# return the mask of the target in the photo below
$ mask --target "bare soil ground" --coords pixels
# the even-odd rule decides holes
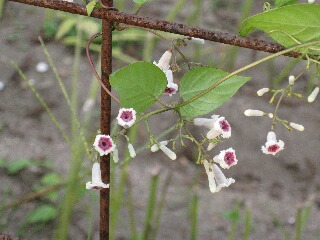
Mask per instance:
[[[258,89],[269,86],[270,77],[275,76],[290,59],[283,57],[276,60],[274,73],[270,73],[267,63],[243,74],[252,76],[252,80],[245,86],[228,102],[214,112],[227,118],[232,127],[232,137],[212,152],[216,155],[221,150],[231,147],[235,149],[239,160],[238,165],[224,172],[229,177],[234,177],[236,183],[216,194],[210,193],[204,168],[194,164],[194,152],[188,148],[179,150],[178,159],[173,162],[160,153],[151,153],[147,150],[134,159],[129,169],[129,177],[133,187],[134,202],[139,228],[143,226],[151,172],[160,165],[163,181],[170,168],[174,171],[168,194],[168,200],[162,217],[158,239],[189,239],[188,205],[192,192],[197,191],[199,195],[199,240],[226,239],[231,223],[223,217],[223,213],[235,208],[239,202],[252,210],[252,233],[250,239],[278,240],[283,239],[283,230],[294,232],[293,221],[297,207],[301,207],[310,198],[314,199],[312,210],[303,238],[307,240],[320,239],[319,227],[320,219],[320,182],[319,173],[320,133],[318,129],[320,122],[319,99],[312,105],[291,100],[286,102],[280,109],[280,115],[284,118],[304,125],[305,132],[288,131],[280,127],[276,129],[277,137],[285,142],[285,150],[275,157],[264,155],[259,148],[265,143],[267,133],[270,128],[270,120],[266,118],[247,118],[242,113],[247,109],[260,109],[270,113],[275,108],[267,104],[268,98],[258,97],[255,93]],[[0,80],[5,82],[5,87],[0,93],[0,123],[3,127],[0,133],[0,157],[10,161],[23,157],[34,159],[49,159],[55,161],[55,170],[63,175],[67,173],[69,154],[68,148],[43,109],[31,92],[15,74],[9,61],[13,60],[24,66],[24,70],[28,77],[37,80],[35,85],[64,126],[68,126],[69,111],[62,99],[62,95],[51,71],[42,75],[34,70],[38,61],[45,61],[45,57],[36,39],[42,22],[43,10],[36,7],[24,6],[9,2],[5,16],[0,25]],[[210,1],[204,1],[200,26],[227,31],[235,31],[234,25],[239,18],[236,5],[240,2],[234,1],[217,9],[212,9]],[[12,190],[13,196],[22,196],[31,191],[30,187],[43,173],[41,169],[34,168],[13,177],[0,170],[1,182],[0,191]],[[73,58],[72,48],[51,41],[47,45],[60,74],[66,85],[70,88]],[[81,62],[79,102],[81,106],[85,100],[92,75],[84,55]],[[154,1],[140,14],[159,18],[163,18],[172,5],[172,1]],[[226,45],[208,42],[203,47],[203,60],[215,61],[226,53]],[[6,233],[16,235],[22,218],[38,202],[31,202],[21,206],[12,218]],[[70,239],[86,239],[87,220],[78,214],[74,218]],[[243,66],[253,60],[268,55],[263,53],[254,53],[250,50],[240,50],[235,67]],[[117,227],[117,239],[128,239],[129,230],[127,209],[121,211],[120,223]],[[160,132],[167,128],[173,120],[173,114],[166,114],[151,119],[153,129]],[[44,229],[29,239],[50,239],[52,229]],[[185,7],[176,21],[183,22],[191,10]],[[243,220],[238,227],[236,239],[242,239],[243,228]],[[98,239],[98,218],[94,222],[94,239]],[[146,133],[142,129],[139,134],[139,142],[146,142]],[[157,60],[166,45],[162,44],[153,57]],[[307,84],[302,81],[296,85],[302,92]],[[194,127],[193,132],[199,136],[206,132]],[[194,177],[199,176],[195,186],[191,189]],[[97,129],[99,124],[97,116],[93,129]],[[115,118],[117,110],[116,105],[112,111]],[[255,12],[259,12],[260,1]],[[116,68],[122,64],[115,62]]]

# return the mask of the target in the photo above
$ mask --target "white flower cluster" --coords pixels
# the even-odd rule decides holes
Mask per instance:
[[[112,139],[109,135],[97,135],[94,142],[93,146],[100,156],[109,155],[107,154],[112,153],[113,159],[116,164],[119,160],[119,152],[116,145]],[[128,128],[132,126],[135,122],[136,118],[136,111],[132,108],[127,109],[125,108],[121,108],[117,117],[118,124],[124,128]],[[104,184],[101,179],[101,172],[99,163],[95,162],[92,169],[92,182],[88,182],[86,185],[86,189],[94,189],[99,190],[103,188],[108,188],[110,184]],[[131,158],[136,157],[136,153],[134,148],[132,144],[128,142],[128,150]]]
[[[217,164],[219,164],[222,169],[228,169],[232,166],[236,165],[238,161],[236,157],[235,151],[231,148],[222,151],[217,155],[210,161],[206,160],[205,159],[203,163],[208,177],[210,191],[214,193],[220,191],[223,187],[227,187],[236,181],[231,178],[226,178],[220,169]],[[210,129],[206,136],[209,140],[213,140],[219,137],[226,138],[231,137],[231,126],[225,118],[218,115],[212,115],[210,119],[204,118],[195,118],[193,123],[197,126],[203,126]],[[210,151],[217,144],[210,142],[207,150]]]

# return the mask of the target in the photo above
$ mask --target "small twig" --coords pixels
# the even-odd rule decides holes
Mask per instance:
[[[120,102],[108,89],[103,83],[95,68],[91,58],[90,55],[89,48],[92,41],[99,36],[103,34],[101,33],[97,33],[92,36],[91,36],[86,45],[86,54],[91,68],[95,76],[99,82],[101,86],[116,102],[120,104]]]

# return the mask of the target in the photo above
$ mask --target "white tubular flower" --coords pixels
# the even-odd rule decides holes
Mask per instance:
[[[266,154],[270,154],[274,155],[280,151],[284,149],[284,142],[280,140],[278,142],[276,139],[276,134],[272,131],[270,131],[267,136],[267,141],[264,147],[263,145],[261,149],[262,151],[262,152]]]
[[[217,144],[218,143],[212,143],[210,142],[207,148],[207,151],[209,151],[213,149]]]
[[[113,158],[114,162],[114,163],[118,163],[119,159],[119,155],[118,150],[119,149],[115,148],[112,153]]]
[[[113,142],[110,136],[108,135],[97,135],[95,139],[95,141],[93,145],[98,153],[99,151],[100,156],[106,155],[113,151],[116,147],[116,146]]]
[[[291,76],[289,76],[288,80],[290,85],[293,85],[296,79],[295,78],[292,74]]]
[[[314,0],[308,0],[309,5],[310,4],[312,4],[316,1]]]
[[[310,103],[314,102],[314,101],[316,98],[319,92],[319,87],[316,87],[313,91],[309,96],[308,98],[308,102]]]
[[[229,149],[221,151],[219,155],[218,155],[213,158],[214,162],[219,163],[221,167],[225,169],[229,169],[231,166],[236,165],[238,161],[236,157],[235,150],[234,152],[233,148],[229,148]]]
[[[210,163],[206,160],[204,160],[204,165],[206,172],[208,176],[209,187],[211,192],[213,193],[218,192],[224,187],[227,187],[236,181],[234,179],[230,178],[227,179],[220,169],[216,164]]]
[[[218,186],[217,187],[217,192],[221,190],[221,189],[225,187],[229,187],[231,184],[235,182],[236,181],[232,178],[226,178],[225,176],[219,167],[215,164],[213,166],[213,170],[216,181]]]
[[[131,158],[135,158],[136,157],[136,153],[132,144],[130,144],[132,143],[128,144],[128,148],[129,152]]]
[[[302,126],[302,125],[291,122],[290,123],[289,125],[293,128],[299,131],[304,131],[304,126]]]
[[[160,144],[159,148],[172,160],[176,160],[176,154],[171,150],[164,145]]]
[[[257,110],[247,109],[244,113],[245,115],[249,117],[252,116],[264,116],[265,113],[263,111]]]
[[[190,41],[198,44],[205,44],[205,40],[204,39],[191,37],[191,39],[189,39]]]
[[[156,152],[160,149],[158,145],[158,144],[155,144],[151,146],[151,152]],[[167,145],[168,143],[168,141],[161,141],[160,143],[159,141],[159,145]]]
[[[166,147],[166,146],[168,143],[168,141],[161,141],[163,142],[159,142],[159,147],[158,144],[154,144],[151,148],[151,151],[154,152],[158,151],[159,149],[163,151],[170,159],[174,160],[176,159],[176,155],[173,151]]]
[[[173,82],[173,75],[171,70],[167,70],[165,73],[165,74],[167,78],[167,86],[164,93],[169,95],[170,97],[178,91],[178,85],[174,83]]]
[[[215,181],[215,178],[214,173],[212,167],[213,164],[208,162],[207,160],[204,160],[203,166],[204,165],[207,176],[208,176],[209,188],[212,193],[218,192],[217,189]]]
[[[127,109],[125,108],[121,108],[117,117],[118,124],[124,127],[124,128],[128,128],[132,126],[134,123],[136,119],[136,111],[132,108]]]
[[[258,89],[257,94],[258,96],[262,96],[266,93],[269,92],[270,89],[268,88],[263,88],[259,90]]]
[[[209,139],[213,139],[222,134],[222,137],[225,138],[229,138],[231,135],[231,127],[227,120],[226,121],[224,117],[219,117],[219,115],[212,115],[211,118],[213,119],[199,118],[195,118],[194,120],[194,124],[198,126],[204,126],[210,129],[210,130],[207,134],[207,138]]]
[[[166,51],[162,56],[160,59],[158,63],[157,64],[154,60],[153,64],[154,64],[158,67],[163,71],[166,72],[168,69],[169,71],[169,66],[172,55],[172,52],[170,51]]]
[[[100,164],[96,162],[93,164],[92,171],[92,182],[87,182],[86,185],[86,189],[89,189],[100,190],[104,188],[109,188],[109,184],[106,184],[102,182],[101,175]]]

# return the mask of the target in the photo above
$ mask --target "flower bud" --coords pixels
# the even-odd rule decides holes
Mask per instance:
[[[308,98],[308,102],[311,103],[315,100],[319,92],[319,87],[316,87],[313,91],[309,96]]]
[[[205,42],[205,40],[204,39],[191,37],[190,41],[196,43],[200,44],[204,44]]]
[[[263,88],[259,90],[258,89],[257,94],[258,96],[262,96],[266,93],[269,92],[270,89],[268,88]]]
[[[116,147],[113,151],[113,154],[112,152],[114,163],[117,163],[119,161],[119,157],[118,150]]]
[[[289,125],[293,128],[299,131],[304,131],[304,127],[302,125],[290,122],[290,124]]]
[[[247,110],[243,113],[247,116],[263,116],[265,113],[263,111],[257,110],[253,110],[249,109]]]
[[[136,153],[132,144],[128,144],[128,148],[129,152],[131,158],[135,158],[136,157]]]
[[[271,117],[271,120],[274,116],[273,113],[269,113],[268,115],[270,119]]]
[[[294,79],[296,78],[292,75],[288,77],[290,78],[287,80],[289,80],[289,84],[292,85],[293,85],[296,79]]]

